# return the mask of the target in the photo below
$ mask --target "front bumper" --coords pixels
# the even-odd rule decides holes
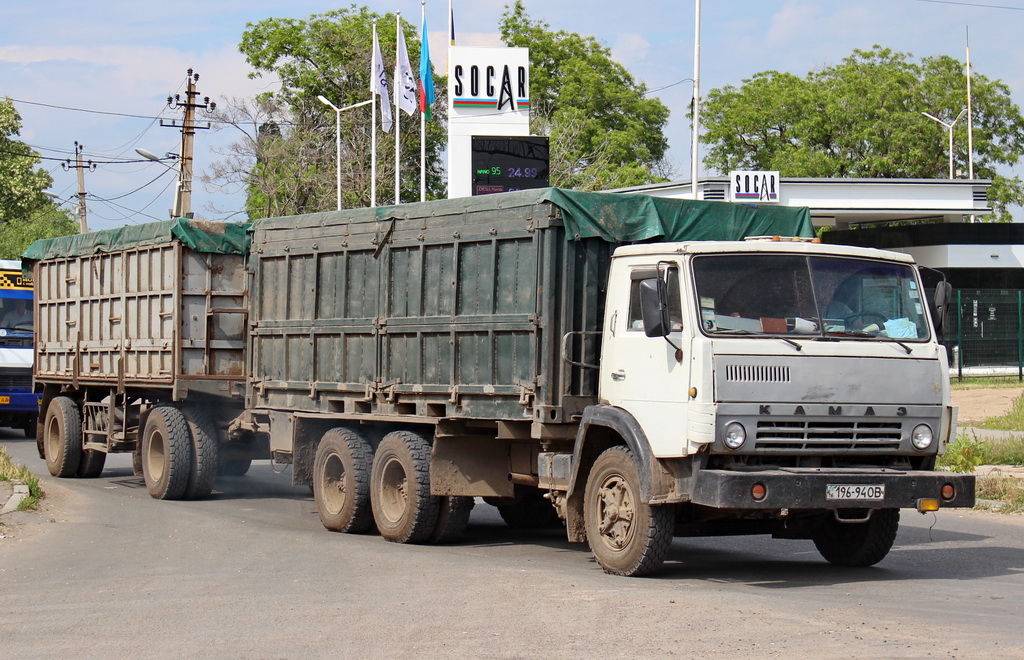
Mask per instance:
[[[975,477],[971,475],[926,471],[903,471],[887,468],[869,469],[780,468],[760,471],[735,471],[710,469],[700,471],[692,495],[692,503],[716,508],[737,509],[838,509],[917,508],[920,499],[937,499],[942,508],[957,507],[972,507],[975,502]],[[836,485],[884,485],[884,498],[869,500],[836,500],[827,498],[827,486]],[[760,500],[753,498],[752,489],[759,484],[765,488],[765,496]],[[947,484],[953,486],[955,495],[948,499],[942,499],[941,490]]]

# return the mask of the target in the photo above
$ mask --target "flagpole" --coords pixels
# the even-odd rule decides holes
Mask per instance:
[[[400,194],[400,103],[403,87],[403,82],[401,78],[400,65],[398,53],[398,44],[401,37],[401,11],[396,11],[396,49],[394,85],[395,143],[395,168],[394,181],[395,191],[394,202],[396,205],[401,203]]]
[[[426,115],[425,108],[421,108],[420,119],[420,201],[425,202],[426,182]],[[425,26],[425,0],[421,0],[421,25]],[[422,38],[426,37],[425,30]],[[421,51],[424,46],[421,42]],[[424,72],[420,72],[422,78]],[[421,82],[421,85],[425,84]]]
[[[371,64],[370,89],[372,102],[371,125],[371,195],[371,207],[376,207],[376,145],[377,141],[376,136],[377,105],[376,100],[377,96],[376,81],[377,70],[376,53],[377,48],[374,48],[371,57]],[[373,42],[375,46],[377,42],[377,20],[373,21]]]

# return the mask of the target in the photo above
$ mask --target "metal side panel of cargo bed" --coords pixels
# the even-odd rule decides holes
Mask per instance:
[[[567,240],[556,208],[545,202],[508,207],[395,218],[369,209],[297,217],[294,222],[255,223],[253,237],[253,330],[251,408],[302,410],[354,417],[405,417],[564,422],[596,399],[597,371],[562,361],[562,348],[575,363],[597,363],[602,296],[612,245],[599,239]],[[407,208],[438,208],[430,203]]]
[[[174,240],[164,242],[78,256],[45,258],[35,264],[37,313],[36,380],[45,383],[65,383],[77,387],[122,385],[171,389],[183,396],[187,389],[222,396],[238,395],[244,383],[247,281],[244,255],[196,252]]]

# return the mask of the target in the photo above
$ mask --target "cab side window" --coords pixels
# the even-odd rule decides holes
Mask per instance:
[[[653,267],[649,269],[639,269],[632,271],[631,276],[627,330],[634,331],[640,331],[644,330],[640,297],[640,282],[645,279],[658,277],[658,269]],[[669,312],[672,331],[682,330],[683,324],[679,276],[679,269],[673,266],[662,270],[663,276],[666,280]]]

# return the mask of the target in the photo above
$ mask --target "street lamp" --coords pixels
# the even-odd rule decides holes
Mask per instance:
[[[318,100],[336,112],[336,182],[337,204],[337,210],[342,210],[341,169],[341,112],[363,106],[371,104],[372,99],[340,108],[337,107],[323,95],[318,95]]]
[[[181,173],[179,169],[171,166],[166,163],[159,157],[151,152],[137,147],[135,151],[141,156],[147,159],[159,163],[177,174],[177,180],[175,186],[175,195],[173,208],[171,212],[172,219],[180,216],[182,205],[181,182]],[[169,154],[169,157],[173,155]]]
[[[964,117],[968,109],[963,109],[951,123],[947,123],[940,119],[922,110],[922,114],[940,124],[948,129],[949,168],[949,179],[954,179],[954,164],[953,141],[953,133],[954,127],[958,121]]]

